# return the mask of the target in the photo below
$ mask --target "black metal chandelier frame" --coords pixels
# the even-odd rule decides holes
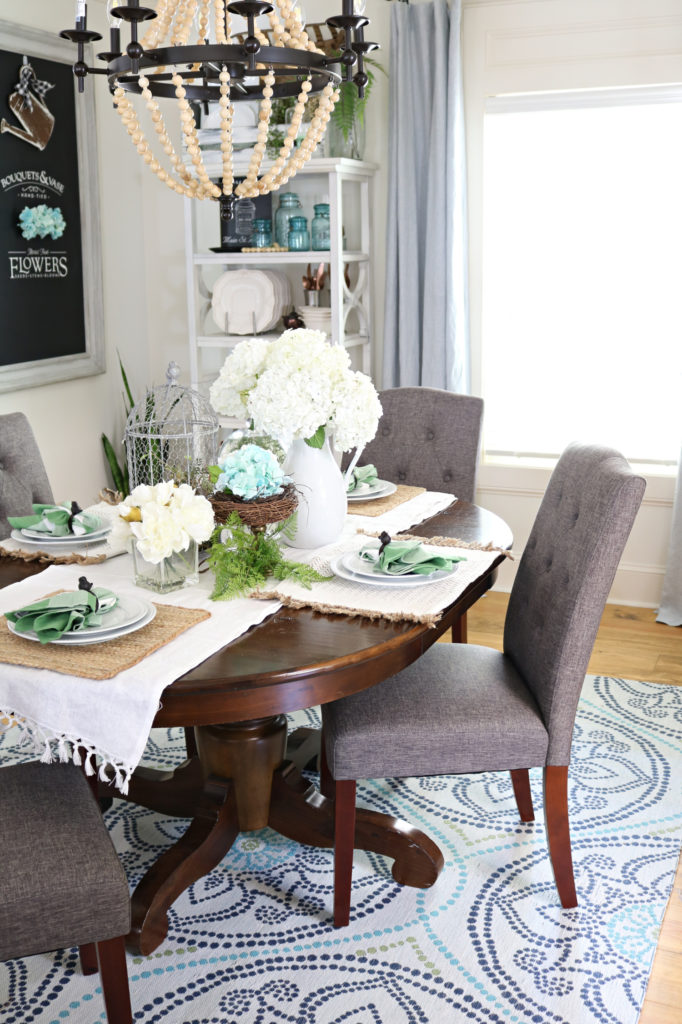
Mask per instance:
[[[106,68],[92,67],[85,62],[85,45],[103,39],[100,34],[87,28],[87,4],[82,2],[79,6],[83,13],[76,19],[75,28],[61,31],[60,36],[76,43],[79,52],[73,68],[80,93],[84,88],[85,78],[91,74],[107,75],[111,92],[119,85],[127,92],[141,94],[139,79],[142,70],[165,69],[149,76],[149,88],[153,95],[163,98],[175,97],[175,88],[171,81],[174,72],[186,81],[187,99],[204,103],[219,98],[219,74],[224,67],[229,71],[234,101],[262,98],[262,84],[252,81],[268,70],[275,76],[274,95],[281,98],[296,95],[301,80],[306,78],[311,82],[312,92],[319,92],[327,83],[354,82],[362,99],[368,80],[363,64],[365,54],[377,48],[377,44],[364,40],[364,29],[370,22],[365,16],[355,14],[353,0],[343,0],[343,13],[326,19],[327,25],[344,33],[344,46],[338,56],[281,46],[263,46],[255,32],[256,19],[273,11],[273,5],[262,0],[223,0],[224,12],[245,17],[247,24],[247,35],[242,44],[202,44],[169,46],[145,50],[138,38],[138,25],[157,17],[156,11],[140,5],[139,0],[130,0],[113,8],[110,15],[129,24],[131,37],[124,54],[121,49],[120,28],[110,28],[110,50],[97,55],[107,64]]]

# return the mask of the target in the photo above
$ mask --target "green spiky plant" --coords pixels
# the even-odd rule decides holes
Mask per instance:
[[[119,459],[117,452],[106,434],[102,432],[101,439],[105,455],[111,474],[115,490],[119,492],[125,497],[130,494],[130,485],[125,446],[125,441],[123,444],[122,463]],[[119,353],[118,356],[119,364],[123,385],[123,398],[126,420],[135,404],[133,398],[124,367]]]

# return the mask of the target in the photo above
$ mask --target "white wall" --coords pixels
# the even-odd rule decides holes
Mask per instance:
[[[480,393],[481,283],[483,120],[485,97],[506,93],[678,82],[682,81],[682,11],[677,0],[541,0],[463,0],[463,48],[470,224],[470,278],[474,392]],[[657,606],[667,553],[674,482],[672,474],[664,475],[649,473],[646,495],[612,590],[612,601]],[[521,552],[551,471],[546,468],[483,461],[477,501],[505,518],[515,533],[515,552]],[[514,565],[509,565],[500,573],[499,588],[508,589],[513,579]]]

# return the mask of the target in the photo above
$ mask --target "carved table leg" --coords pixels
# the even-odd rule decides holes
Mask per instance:
[[[157,860],[145,874],[134,891],[131,902],[132,924],[127,940],[129,946],[144,955],[151,953],[165,939],[168,928],[167,911],[177,897],[195,881],[213,869],[228,851],[239,832],[234,788],[231,781],[210,777],[206,783],[200,805],[196,808],[193,820],[182,837]]]
[[[195,732],[199,760],[192,758],[173,773],[155,773],[144,770],[136,773],[129,798],[165,813],[184,813],[194,818],[183,836],[147,871],[132,896],[133,927],[128,937],[129,946],[148,956],[167,936],[167,910],[182,891],[217,865],[233,843],[239,831],[250,831],[269,826],[295,841],[319,847],[332,847],[334,834],[334,802],[304,780],[294,765],[285,760],[286,718],[282,715],[240,723],[196,727]],[[434,883],[443,865],[443,856],[436,844],[420,831],[391,816],[357,808],[354,846],[393,857],[393,877],[400,883],[425,888]],[[202,786],[199,776],[199,762],[204,781]]]
[[[438,846],[424,833],[405,822],[387,815],[358,807],[356,811],[355,848],[383,854],[394,859],[392,871],[394,879],[400,884],[428,889],[435,882],[444,864],[443,855]],[[287,763],[277,770],[273,780],[272,799],[269,824],[272,828],[291,839],[307,845],[330,848],[334,843],[334,804],[301,776],[294,765]]]

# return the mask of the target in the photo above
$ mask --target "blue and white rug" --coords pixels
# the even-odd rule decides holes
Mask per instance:
[[[537,821],[520,824],[507,774],[374,782],[359,787],[359,803],[407,819],[431,835],[444,851],[447,866],[431,890],[402,889],[392,881],[389,862],[378,856],[355,853],[351,926],[339,931],[332,930],[332,852],[301,847],[268,830],[242,835],[217,869],[191,887],[171,909],[169,939],[150,958],[128,957],[134,1019],[150,1024],[453,1024],[635,1024],[644,995],[660,926],[673,881],[682,839],[682,688],[588,676],[579,707],[570,775],[570,812],[579,908],[564,912],[558,903],[545,843],[540,772],[531,773]],[[4,1024],[91,1024],[105,1019],[97,978],[80,975],[75,950],[0,964],[0,1018]],[[132,886],[161,851],[180,835],[186,823],[116,801],[106,816]],[[162,766],[183,760],[181,731],[154,731],[145,763]],[[28,758],[11,731],[0,740],[0,762]],[[292,716],[294,724],[315,724],[312,710]]]

